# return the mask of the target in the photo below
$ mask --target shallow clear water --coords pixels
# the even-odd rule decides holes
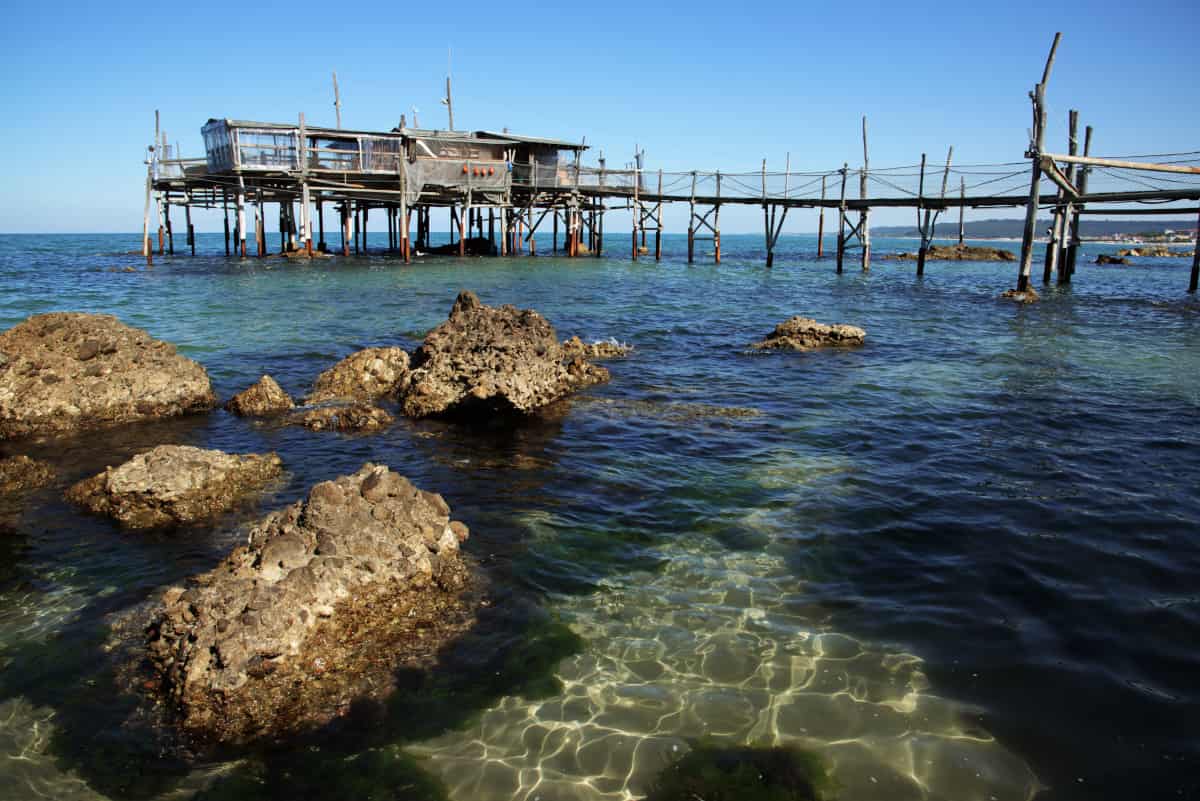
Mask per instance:
[[[401,421],[380,436],[346,437],[248,422],[223,413],[60,440],[3,445],[57,463],[59,484],[0,512],[17,529],[0,546],[0,798],[310,797],[307,774],[383,798],[416,796],[405,755],[445,783],[454,799],[620,799],[637,797],[657,770],[695,741],[802,745],[826,756],[845,799],[1077,799],[1200,796],[1196,677],[1200,662],[1200,303],[1185,294],[1188,260],[1164,260],[1133,268],[1087,264],[1111,246],[1085,246],[1074,286],[1046,289],[1041,303],[1021,308],[995,299],[1016,277],[1014,264],[931,264],[920,281],[911,262],[876,261],[869,275],[814,259],[814,238],[782,238],[774,270],[764,269],[759,236],[723,236],[723,265],[682,263],[683,238],[667,236],[663,263],[625,261],[626,236],[610,238],[614,259],[424,259],[407,267],[384,255],[304,264],[223,258],[220,236],[199,235],[201,254],[140,262],[137,236],[0,236],[0,327],[50,309],[114,313],[202,362],[225,398],[269,371],[294,395],[350,350],[377,344],[415,345],[467,287],[486,301],[538,308],[564,337],[615,338],[636,346],[630,358],[608,363],[614,379],[575,398],[564,415],[510,431],[472,431],[441,423]],[[445,497],[473,532],[467,547],[493,584],[479,630],[445,658],[446,686],[382,716],[316,743],[199,766],[175,762],[117,685],[111,626],[165,584],[212,566],[237,539],[239,524],[369,460],[384,462]],[[63,485],[168,440],[238,451],[278,450],[290,474],[261,504],[182,537],[127,535],[62,503]],[[745,346],[794,313],[865,326],[870,336],[861,350],[749,355]],[[541,629],[558,621],[583,638],[582,652],[549,661],[557,681],[546,686],[522,660]],[[913,243],[880,240],[876,257]]]

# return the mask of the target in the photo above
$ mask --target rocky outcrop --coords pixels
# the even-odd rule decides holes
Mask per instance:
[[[225,408],[232,413],[241,416],[267,416],[291,410],[295,405],[292,399],[270,375],[263,375],[258,382],[242,392],[234,396],[225,404]]]
[[[1095,264],[1100,265],[1130,265],[1131,263],[1128,258],[1121,256],[1116,256],[1105,254],[1099,254],[1095,260]]]
[[[1194,250],[1172,250],[1166,245],[1158,244],[1160,245],[1146,245],[1136,248],[1119,250],[1117,255],[1120,257],[1132,257],[1175,258],[1192,257],[1194,254]]]
[[[271,479],[282,472],[282,462],[275,453],[238,455],[180,445],[163,445],[138,455],[116,468],[108,467],[104,472],[75,484],[67,492],[68,499],[95,513],[109,516],[127,528],[142,529],[185,524],[211,517],[230,508],[241,498],[259,490]]]
[[[1004,249],[980,246],[957,245],[947,246],[934,244],[926,252],[926,261],[946,260],[961,261],[1015,261],[1015,253]],[[919,252],[906,252],[884,257],[886,259],[915,261],[919,259]]]
[[[1023,304],[1031,304],[1036,302],[1040,299],[1038,293],[1031,285],[1024,290],[1012,289],[1004,291],[1000,296],[1001,299],[1009,300]]]
[[[363,697],[388,692],[397,666],[426,663],[441,645],[464,628],[468,614],[460,596],[468,578],[458,546],[467,536],[466,526],[450,520],[450,509],[440,495],[423,491],[386,467],[367,464],[354,474],[315,485],[305,499],[267,516],[251,529],[247,544],[238,546],[213,570],[193,578],[187,587],[168,588],[149,631],[148,654],[184,729],[196,736],[227,742],[253,741],[325,723]]]
[[[844,324],[826,325],[809,318],[796,316],[780,324],[763,340],[752,345],[753,349],[780,349],[804,351],[827,346],[855,346],[864,344],[866,333],[864,329]]]
[[[574,336],[560,344],[565,358],[581,357],[586,360],[594,360],[609,359],[625,357],[633,350],[632,346],[620,343],[614,340],[602,340],[591,343],[585,343],[578,336]]]
[[[304,400],[308,405],[333,400],[371,401],[402,391],[409,375],[409,355],[400,347],[376,347],[358,351],[348,356],[320,374],[316,380],[313,392]]]
[[[176,353],[173,345],[154,339],[144,331],[124,325],[113,316],[76,313],[39,314],[0,334],[0,438],[63,432],[202,411],[212,408],[216,402],[206,370],[195,362]]]
[[[362,433],[382,430],[394,422],[394,417],[383,409],[369,404],[356,403],[316,407],[298,412],[287,419],[288,424],[303,426],[315,431],[329,430],[347,433]]]
[[[54,478],[55,472],[50,464],[23,455],[19,455],[0,459],[0,496],[33,490],[49,484]]]
[[[563,351],[552,325],[537,312],[510,306],[492,307],[484,305],[472,292],[460,293],[447,321],[431,331],[412,357],[412,369],[407,383],[397,394],[404,414],[414,417],[454,414],[479,415],[530,413],[557,400],[577,388],[609,380],[609,371]]]

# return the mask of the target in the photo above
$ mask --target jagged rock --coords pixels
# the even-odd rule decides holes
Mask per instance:
[[[313,392],[304,400],[308,405],[336,399],[364,401],[371,401],[401,391],[408,378],[409,370],[409,355],[400,347],[378,347],[364,349],[351,354],[320,374],[316,380]]]
[[[1015,261],[1015,254],[1008,250],[983,246],[953,245],[947,246],[934,244],[926,252],[926,261],[946,260],[963,261]],[[883,257],[892,260],[910,260],[915,261],[919,259],[919,252],[907,252]]]
[[[1004,291],[1000,297],[1004,299],[1024,304],[1031,304],[1039,301],[1039,296],[1034,287],[1030,286],[1023,290],[1013,289]]]
[[[291,398],[270,375],[263,375],[258,382],[242,392],[234,396],[225,404],[225,408],[232,413],[241,416],[263,416],[275,414],[293,409],[295,405]]]
[[[1100,265],[1130,265],[1131,263],[1127,258],[1120,256],[1114,256],[1106,254],[1099,254],[1095,260],[1095,264]]]
[[[252,528],[246,545],[238,545],[218,567],[164,593],[161,607],[149,629],[148,653],[185,731],[203,738],[229,742],[246,742],[323,724],[365,696],[387,694],[397,666],[428,663],[437,649],[466,626],[467,612],[460,597],[468,579],[458,545],[467,535],[466,526],[450,520],[450,509],[440,495],[420,490],[389,468],[368,463],[355,473],[315,485],[305,499],[267,516]]]
[[[569,358],[580,357],[589,360],[609,359],[623,357],[633,350],[632,346],[619,343],[614,340],[603,340],[585,344],[578,336],[574,336],[562,342],[561,346],[565,357]]]
[[[763,340],[752,345],[756,349],[786,349],[803,351],[826,346],[852,346],[861,345],[865,342],[866,333],[864,329],[844,324],[826,325],[809,318],[795,316],[780,324]]]
[[[137,455],[117,468],[108,467],[104,472],[75,484],[67,492],[67,498],[93,512],[111,517],[125,527],[139,529],[190,523],[213,516],[232,507],[239,499],[262,488],[269,480],[282,472],[282,462],[275,453],[238,455],[180,445],[162,445]]]
[[[1126,257],[1175,258],[1192,257],[1194,254],[1194,250],[1171,250],[1167,245],[1161,244],[1156,245],[1147,245],[1136,248],[1119,250],[1117,255],[1120,257]]]
[[[0,495],[13,494],[43,487],[53,480],[55,472],[50,464],[23,455],[0,459]]]
[[[207,373],[201,365],[176,353],[173,345],[153,339],[147,332],[123,324],[113,316],[58,312],[34,316],[0,335],[0,438],[55,433],[209,410],[216,402]]]
[[[301,411],[289,417],[288,424],[303,426],[315,431],[328,430],[347,432],[368,432],[381,430],[394,422],[394,417],[384,409],[364,403],[356,403],[318,407]]]
[[[404,414],[414,417],[459,413],[483,415],[533,412],[559,399],[576,388],[609,380],[608,370],[563,352],[552,325],[534,310],[520,310],[513,306],[487,307],[472,292],[464,291],[458,296],[447,321],[431,331],[413,355],[409,380],[397,394]]]

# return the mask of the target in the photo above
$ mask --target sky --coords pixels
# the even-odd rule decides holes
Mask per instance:
[[[1049,143],[1065,143],[1069,108],[1096,129],[1093,153],[1116,155],[1200,150],[1198,2],[952,3],[636,3],[474,4],[351,2],[119,4],[71,1],[13,6],[0,33],[0,66],[7,119],[0,131],[4,191],[0,193],[0,232],[140,232],[147,147],[153,136],[156,108],[170,140],[187,156],[203,156],[200,128],[210,116],[292,122],[302,111],[311,125],[334,125],[331,71],[338,71],[345,128],[390,130],[415,105],[423,127],[446,127],[445,108],[440,104],[448,63],[453,74],[456,128],[511,131],[585,141],[617,168],[644,147],[647,169],[747,171],[782,167],[787,153],[795,170],[820,170],[861,163],[861,117],[868,116],[872,166],[915,164],[924,152],[937,162],[953,144],[956,164],[1021,161],[1030,123],[1029,91],[1039,79],[1055,30],[1064,34],[1048,89]],[[723,210],[723,232],[761,231],[760,212]],[[906,224],[913,212],[878,210],[872,224]],[[786,231],[814,231],[815,212],[791,216]],[[197,230],[220,230],[216,215],[197,215]],[[686,229],[686,209],[667,215],[667,228]],[[982,210],[967,219],[1021,214]]]

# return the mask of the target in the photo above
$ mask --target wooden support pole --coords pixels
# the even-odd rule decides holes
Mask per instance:
[[[465,256],[464,215],[465,214],[461,213],[457,217],[458,231],[458,256],[461,258]],[[467,211],[465,205],[463,211]]]
[[[714,207],[713,216],[714,259],[716,264],[720,264],[721,260],[720,235],[719,216],[720,209],[721,181],[721,174],[718,170],[715,174],[716,184],[716,197],[718,201]]]
[[[1196,293],[1198,288],[1198,282],[1200,282],[1200,213],[1198,213],[1197,222],[1197,232],[1188,289],[1188,293]],[[1090,127],[1088,132],[1090,135]],[[1087,173],[1085,171],[1085,178]]]
[[[237,231],[238,250],[241,257],[245,258],[247,253],[246,244],[245,190],[244,185],[244,179],[239,175],[239,187],[236,195]]]
[[[639,196],[641,180],[641,153],[635,153],[633,191],[631,242],[631,257],[634,262],[638,261],[638,230],[642,213]]]
[[[350,217],[349,200],[343,199],[339,207],[341,235],[341,252],[343,257],[348,257],[350,252],[350,235],[351,226]]]
[[[922,152],[920,169],[917,214],[919,226],[920,244],[918,251],[917,266],[917,277],[923,277],[929,238],[929,227],[931,223],[931,215],[929,209],[924,209],[924,217],[922,221],[922,212],[924,204],[923,191],[927,155]]]
[[[265,222],[263,208],[263,192],[261,188],[256,192],[255,201],[255,233],[256,255],[260,258],[265,257]]]
[[[305,250],[308,256],[311,257],[313,252],[313,243],[311,219],[311,199],[309,186],[306,181],[302,185],[301,211],[302,211],[301,223],[302,229],[302,237]]]
[[[222,189],[224,212],[224,226],[225,254],[227,257],[231,255],[230,229],[229,209],[228,196],[227,191]]]
[[[557,253],[558,249],[558,230],[559,214],[557,209],[552,209],[553,218],[552,223],[552,253]]]
[[[695,202],[696,172],[693,171],[691,193],[689,203],[689,216],[687,256],[687,263],[691,265],[694,261],[695,219]]]
[[[1070,273],[1067,262],[1069,247],[1069,234],[1071,222],[1077,217],[1074,212],[1075,206],[1073,197],[1063,192],[1062,197],[1066,200],[1059,223],[1058,241],[1057,245],[1058,253],[1055,260],[1059,270],[1059,283],[1069,283]],[[1078,155],[1078,125],[1079,111],[1070,109],[1069,116],[1069,136],[1068,147],[1070,155]],[[1074,164],[1068,166],[1067,183],[1074,187],[1078,170],[1083,169]]]
[[[655,248],[655,261],[661,261],[662,207],[662,194],[663,172],[660,167],[658,174],[657,194],[659,199],[656,207]]]
[[[495,254],[497,251],[495,239],[495,208],[489,206],[488,211],[488,228],[487,237],[489,241],[492,254]]]
[[[318,250],[323,253],[327,252],[327,247],[325,239],[325,232],[323,210],[323,195],[318,192],[317,201],[317,211],[319,240],[318,241]]]
[[[361,203],[358,201],[353,201],[353,230],[354,250],[356,255],[360,255],[362,251],[361,244]]]
[[[961,248],[964,244],[965,222],[965,177],[960,177],[960,196],[959,219],[958,244]]]
[[[190,199],[189,202],[185,203],[184,207],[185,211],[186,241],[192,256],[195,256],[195,244],[194,231],[191,218]]]
[[[166,225],[167,238],[168,242],[168,251],[170,255],[174,255],[173,228],[170,213],[170,209],[169,196],[164,206],[164,217]]]
[[[152,263],[152,250],[150,241],[149,226],[149,218],[153,179],[152,170],[152,158],[148,158],[146,162],[147,166],[143,223],[142,251],[142,255],[146,258],[148,263]],[[153,152],[153,148],[149,149]]]
[[[1041,171],[1040,160],[1044,146],[1044,138],[1046,118],[1045,107],[1045,88],[1051,73],[1057,47],[1061,39],[1061,31],[1055,35],[1041,81],[1030,94],[1033,107],[1033,139],[1028,155],[1031,160],[1031,181],[1027,205],[1017,286],[1018,293],[1028,291],[1032,265],[1033,248],[1036,231],[1036,222],[1039,204]]]
[[[1081,203],[1072,204],[1073,213],[1069,222],[1069,239],[1064,262],[1064,271],[1060,275],[1060,282],[1069,283],[1075,271],[1078,248],[1080,244],[1079,228],[1080,224],[1080,213],[1083,207]],[[1081,165],[1078,175],[1078,187],[1081,195],[1086,194],[1088,180],[1091,170],[1091,166]],[[1093,130],[1091,126],[1085,126],[1084,155],[1089,156]]]
[[[843,263],[845,251],[845,227],[846,207],[845,196],[848,173],[848,164],[845,162],[841,171],[841,190],[839,208],[839,221],[836,256],[836,272],[840,275],[843,271]]]
[[[864,207],[860,212],[860,218],[858,232],[861,248],[861,268],[863,272],[869,271],[871,250],[869,226],[869,209]],[[860,199],[865,201],[869,192],[867,187],[869,167],[867,125],[867,117],[863,116],[862,123],[863,157],[863,167],[860,178]]]
[[[596,243],[593,254],[595,258],[600,258],[603,250],[603,243],[604,213],[605,209],[601,201],[596,215],[598,227],[595,241]]]
[[[826,177],[822,175],[821,182],[821,198],[822,203],[819,208],[818,229],[817,256],[818,260],[823,257],[823,239],[824,227],[825,209],[824,202],[826,198]]]

